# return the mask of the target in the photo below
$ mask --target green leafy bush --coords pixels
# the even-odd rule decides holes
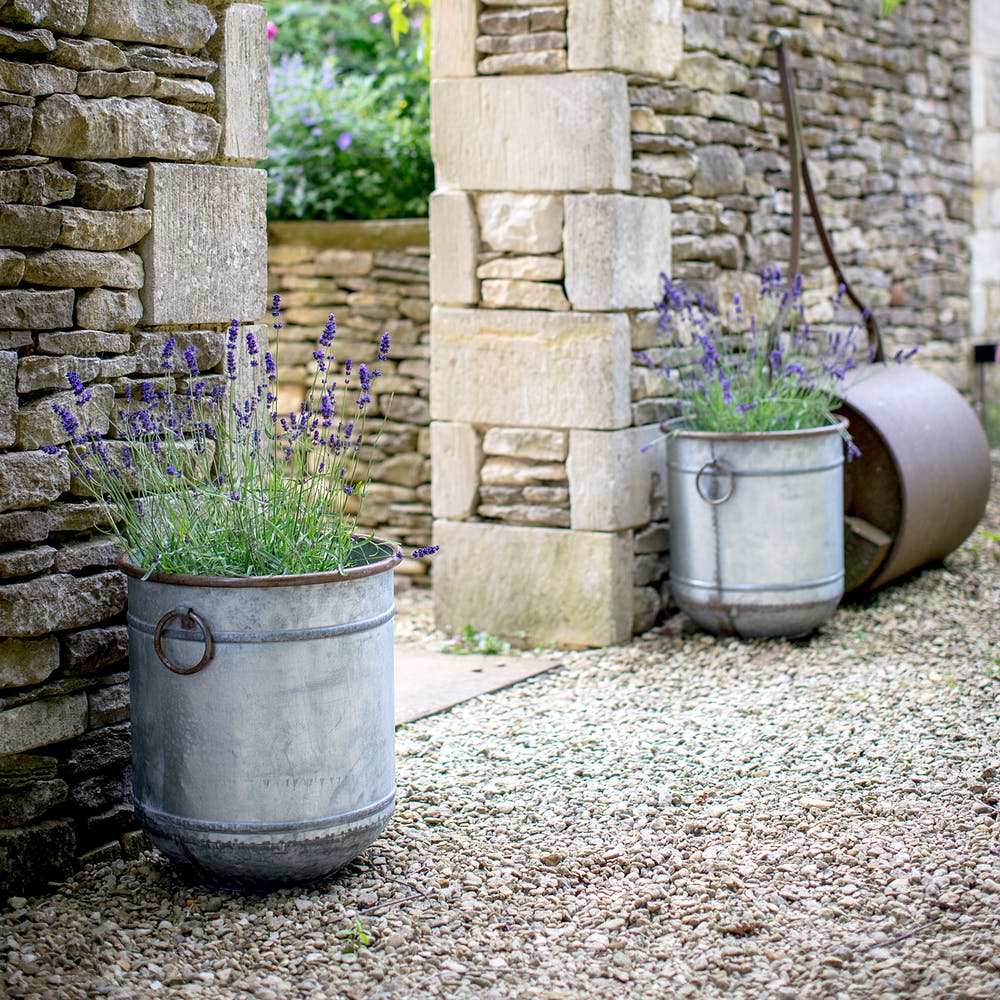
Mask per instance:
[[[429,75],[417,32],[402,36],[397,47],[382,4],[374,1],[289,0],[268,5],[268,12],[275,25],[269,81],[271,124],[269,140],[268,179],[269,216],[273,219],[367,219],[426,216],[428,198],[434,184],[429,135]]]

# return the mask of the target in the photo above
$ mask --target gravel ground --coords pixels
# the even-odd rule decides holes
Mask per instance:
[[[339,876],[317,886],[258,896],[220,893],[188,885],[153,852],[127,863],[93,866],[45,898],[13,901],[0,920],[9,996],[46,998],[223,997],[536,997],[997,998],[1000,986],[1000,487],[996,477],[990,511],[977,533],[942,565],[882,591],[865,606],[843,607],[812,640],[741,642],[692,633],[675,621],[622,647],[571,654],[551,652],[553,671],[398,731],[399,806],[381,840]],[[399,623],[400,636],[435,641],[427,607],[411,600]]]

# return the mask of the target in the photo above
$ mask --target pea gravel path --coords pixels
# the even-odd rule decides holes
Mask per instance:
[[[843,607],[812,640],[737,642],[684,631],[676,621],[623,647],[569,654],[552,652],[553,671],[398,731],[399,805],[384,838],[341,875],[319,886],[264,896],[228,895],[186,885],[152,852],[130,862],[93,866],[43,899],[17,900],[0,917],[0,972],[10,997],[66,998],[205,997],[534,997],[997,998],[1000,988],[1000,508],[996,481],[990,511],[979,531],[943,565],[879,593],[867,606]],[[434,641],[427,609],[417,604],[399,620],[400,635]]]

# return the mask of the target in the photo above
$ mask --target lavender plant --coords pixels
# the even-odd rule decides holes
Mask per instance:
[[[357,530],[357,522],[370,480],[370,467],[362,457],[377,367],[346,360],[336,378],[331,350],[336,334],[335,318],[331,314],[314,351],[315,373],[300,408],[286,415],[278,414],[277,358],[259,345],[253,329],[242,329],[235,319],[228,330],[223,376],[201,374],[193,346],[177,358],[175,338],[169,338],[161,356],[162,377],[140,383],[137,394],[129,391],[116,417],[120,438],[108,438],[81,422],[71,407],[54,406],[71,440],[67,451],[82,488],[105,507],[113,532],[130,561],[149,572],[238,577],[341,571],[399,551]],[[75,372],[68,375],[78,408],[89,401],[90,393]],[[379,343],[375,365],[388,358],[391,337],[386,332]],[[275,295],[271,309],[276,332],[281,330],[279,297]],[[414,550],[414,558],[430,554],[436,547]]]
[[[658,304],[659,329],[671,347],[670,358],[676,364],[660,366],[679,387],[681,413],[685,429],[716,432],[752,432],[807,429],[833,423],[847,373],[856,367],[859,352],[854,329],[818,332],[805,320],[801,275],[789,285],[776,268],[762,272],[758,310],[754,315],[745,315],[740,296],[734,296],[732,307],[722,314],[688,291],[684,284],[661,274],[664,295]],[[849,442],[849,457],[858,452]]]

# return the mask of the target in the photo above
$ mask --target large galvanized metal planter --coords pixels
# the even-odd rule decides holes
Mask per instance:
[[[700,626],[715,633],[745,636],[798,636],[810,633],[827,619],[840,602],[844,589],[843,506],[844,423],[800,431],[742,433],[693,432],[674,422],[668,424],[668,477],[671,535],[671,588],[676,603]]]
[[[371,563],[340,573],[234,579],[154,574],[145,579],[143,571],[122,561],[128,580],[134,808],[139,823],[158,849],[207,881],[221,885],[267,887],[313,881],[341,869],[370,845],[385,828],[393,811],[395,795],[392,632],[394,548],[378,542]]]

